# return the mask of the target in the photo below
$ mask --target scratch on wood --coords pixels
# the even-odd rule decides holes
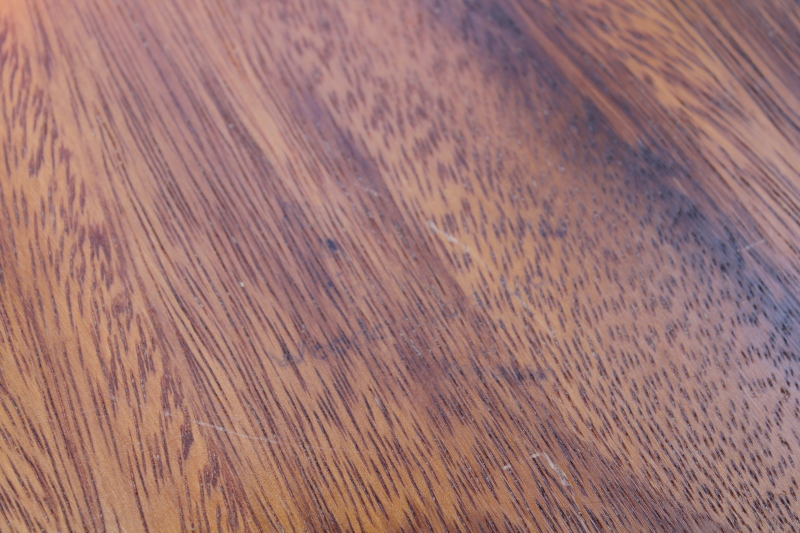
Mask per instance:
[[[440,229],[432,220],[428,220],[426,224],[433,233],[441,237],[450,243],[459,246],[465,254],[469,254],[471,258],[482,266],[490,275],[493,274],[491,267],[484,260],[472,253],[468,245],[463,244],[451,234]],[[512,294],[521,306],[525,310],[538,321],[538,317],[517,291]],[[539,321],[540,326],[544,329],[551,335],[555,335],[554,330]],[[532,284],[533,287],[539,286],[539,284]]]
[[[332,451],[336,452],[349,453],[347,450],[329,447],[323,447],[311,445],[305,446],[299,441],[290,441],[254,436],[230,430],[224,427],[196,420],[191,420],[192,423],[202,427],[207,427],[223,433],[245,439],[299,448],[308,448],[323,451]],[[163,415],[174,419],[172,414],[168,411],[162,411]]]
[[[432,221],[428,219],[427,225],[432,232],[442,237],[451,244],[455,244],[461,247],[464,253],[471,253],[470,248],[466,245],[462,243],[449,233],[439,229],[437,225]]]
[[[763,238],[758,241],[745,246],[742,251],[748,251],[766,242],[766,239]]]
[[[566,474],[562,468],[556,464],[546,452],[539,452],[531,455],[530,458],[533,460],[540,458],[545,459],[550,469],[556,473],[562,486],[572,489],[572,487],[567,478]],[[583,518],[580,505],[575,496],[574,491],[571,491],[570,497],[576,508],[577,516],[583,528],[588,530],[587,526]]]
[[[542,456],[545,459],[549,466],[559,477],[560,482],[562,486],[569,487],[570,485],[568,481],[565,473],[551,458],[546,452],[540,452],[531,455],[530,458],[535,460]]]

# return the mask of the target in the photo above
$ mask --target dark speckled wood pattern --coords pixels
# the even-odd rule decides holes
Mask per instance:
[[[5,0],[0,3],[0,530],[10,532],[308,531],[451,532],[800,532],[800,368],[798,361],[798,268],[800,264],[800,10],[795,2],[720,0],[336,0]]]

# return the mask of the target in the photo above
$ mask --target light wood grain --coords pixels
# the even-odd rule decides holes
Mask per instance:
[[[797,331],[800,218],[800,10],[795,2],[601,0],[190,1],[4,0],[0,13],[0,531],[427,531],[690,532],[799,531],[800,374]]]

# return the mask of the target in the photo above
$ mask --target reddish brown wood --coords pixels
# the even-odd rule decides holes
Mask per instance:
[[[586,0],[211,1],[4,0],[0,13],[0,531],[575,531],[799,531],[800,391],[798,352],[800,10],[794,1]]]

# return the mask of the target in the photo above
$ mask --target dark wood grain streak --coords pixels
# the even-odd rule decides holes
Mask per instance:
[[[796,449],[800,444],[798,344],[798,7],[792,2],[425,0],[384,2],[9,0],[0,4],[0,515],[2,531],[686,531],[799,531]]]

